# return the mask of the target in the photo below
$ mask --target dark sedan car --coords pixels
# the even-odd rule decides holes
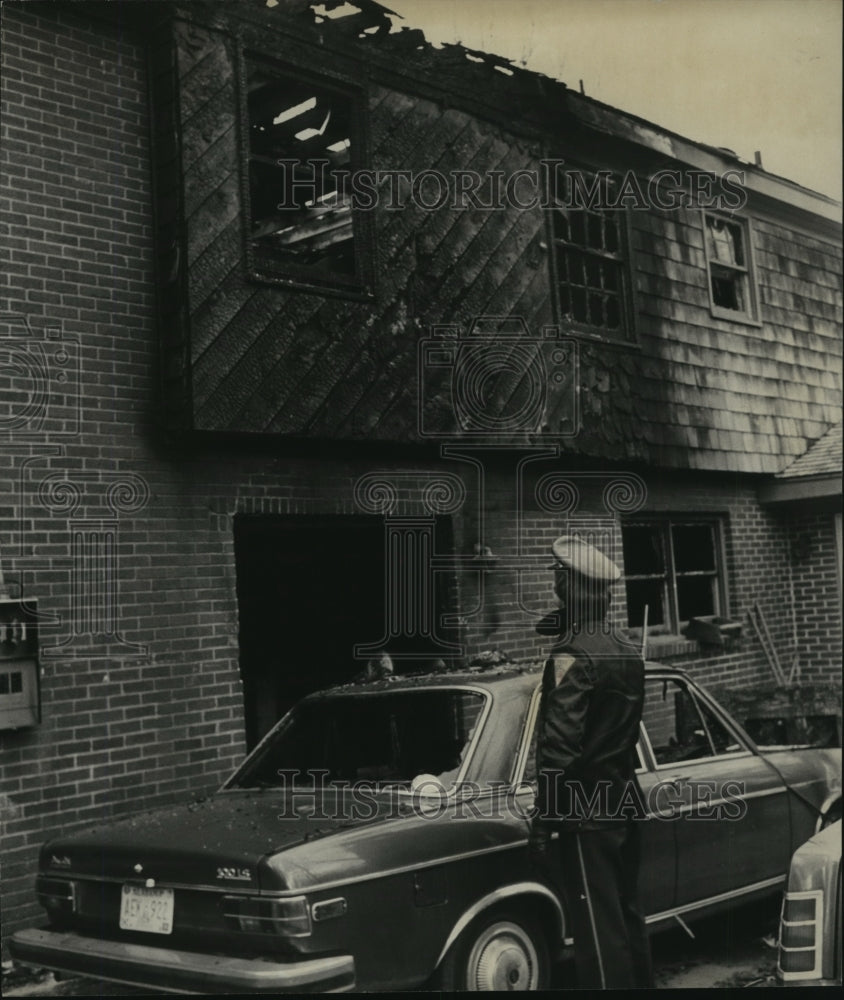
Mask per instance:
[[[400,989],[435,983],[441,989],[539,989],[548,983],[550,965],[570,943],[553,869],[539,874],[525,849],[534,792],[534,748],[540,677],[538,669],[509,667],[459,674],[396,678],[338,688],[307,697],[275,727],[217,794],[198,802],[145,814],[50,842],[42,850],[36,892],[49,917],[49,927],[16,933],[12,953],[19,962],[167,990],[207,992],[286,992]],[[639,753],[645,843],[641,882],[651,926],[659,927],[781,889],[794,847],[806,840],[841,799],[840,750],[757,746],[702,689],[680,671],[650,666]]]

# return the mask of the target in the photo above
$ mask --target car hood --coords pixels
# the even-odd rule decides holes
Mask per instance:
[[[294,846],[307,844],[340,830],[402,818],[402,814],[388,797],[373,802],[364,819],[347,809],[342,796],[325,795],[316,803],[292,799],[278,792],[249,790],[225,792],[181,806],[147,812],[48,841],[41,850],[41,871],[52,873],[65,873],[105,879],[152,879],[161,883],[268,889],[288,888],[278,870],[266,867],[265,859]]]

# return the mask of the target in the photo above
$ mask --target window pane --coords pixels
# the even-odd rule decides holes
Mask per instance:
[[[677,577],[678,612],[681,621],[688,621],[690,618],[716,614],[718,610],[715,605],[715,582],[712,576]]]
[[[747,312],[746,278],[744,274],[739,272],[731,272],[713,265],[712,270],[712,293],[714,306],[741,312]]]
[[[713,527],[707,524],[673,525],[672,532],[675,568],[678,573],[689,571],[713,571],[716,566]]]
[[[710,738],[717,754],[727,753],[745,749],[728,730],[707,705],[696,698],[698,709],[705,723]]]
[[[613,297],[607,299],[606,306],[606,324],[608,328],[615,329],[620,326],[621,314],[617,298]]]
[[[642,720],[648,733],[657,764],[667,764],[709,757],[712,753],[706,731],[694,701],[685,686],[672,680],[650,679],[646,682],[645,700]]]
[[[588,286],[593,289],[600,289],[602,286],[601,274],[602,276],[602,265],[600,260],[595,257],[586,259],[586,277]]]
[[[667,625],[664,604],[664,584],[662,580],[627,580],[626,586],[629,627],[634,628],[642,627],[644,623],[644,608],[648,605],[648,628]]]
[[[601,215],[590,213],[584,213],[586,217],[587,245],[591,248],[596,249],[604,249],[603,221]]]
[[[587,322],[587,305],[586,294],[584,289],[576,287],[572,289],[572,312],[575,320],[579,322]]]
[[[310,784],[308,771],[327,770],[326,781],[368,781],[407,785],[418,775],[429,774],[438,778],[446,788],[453,783],[471,739],[483,705],[483,696],[463,691],[442,690],[326,698],[300,704],[288,721],[254,757],[239,781],[240,787],[281,784],[280,770],[300,772],[302,784]]]
[[[554,236],[558,242],[557,264],[560,287],[560,310],[562,315],[570,317],[576,322],[601,330],[618,331],[623,337],[626,314],[619,296],[623,291],[622,277],[620,271],[624,264],[619,258],[622,248],[620,237],[621,216],[615,211],[555,208],[552,212],[552,223]],[[597,292],[611,292],[617,297],[614,301],[606,295]],[[578,293],[577,289],[584,289],[585,293]]]
[[[620,244],[618,230],[620,217],[618,212],[608,212],[605,216],[605,249],[611,253],[615,253],[619,250]]]
[[[352,154],[352,130],[353,102],[347,97],[249,61],[247,72],[249,123],[250,236],[254,247],[271,254],[278,261],[317,272],[331,272],[351,276],[355,271],[351,203],[344,179]]]
[[[715,217],[706,217],[708,247],[710,258],[718,262],[734,266],[744,266],[745,260],[742,237],[742,230],[740,226]]]
[[[569,283],[583,287],[586,283],[586,256],[579,251],[570,249],[566,252],[567,270],[567,276]]]
[[[584,247],[587,245],[585,220],[585,213],[581,210],[575,210],[570,213],[569,219],[570,223],[571,241],[579,246]]]
[[[629,576],[664,573],[665,567],[661,537],[661,531],[658,525],[629,524],[623,527],[622,533],[625,574]]]

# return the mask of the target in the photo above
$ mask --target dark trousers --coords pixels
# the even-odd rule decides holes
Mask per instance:
[[[644,916],[638,901],[637,882],[640,858],[640,823],[630,820],[603,829],[575,832],[564,830],[560,833],[559,844],[563,892],[575,952],[578,986],[594,988],[651,988],[653,984],[650,951]]]

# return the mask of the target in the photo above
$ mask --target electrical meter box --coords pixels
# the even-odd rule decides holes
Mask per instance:
[[[37,725],[40,721],[40,679],[36,601],[0,600],[0,730],[13,729]]]

